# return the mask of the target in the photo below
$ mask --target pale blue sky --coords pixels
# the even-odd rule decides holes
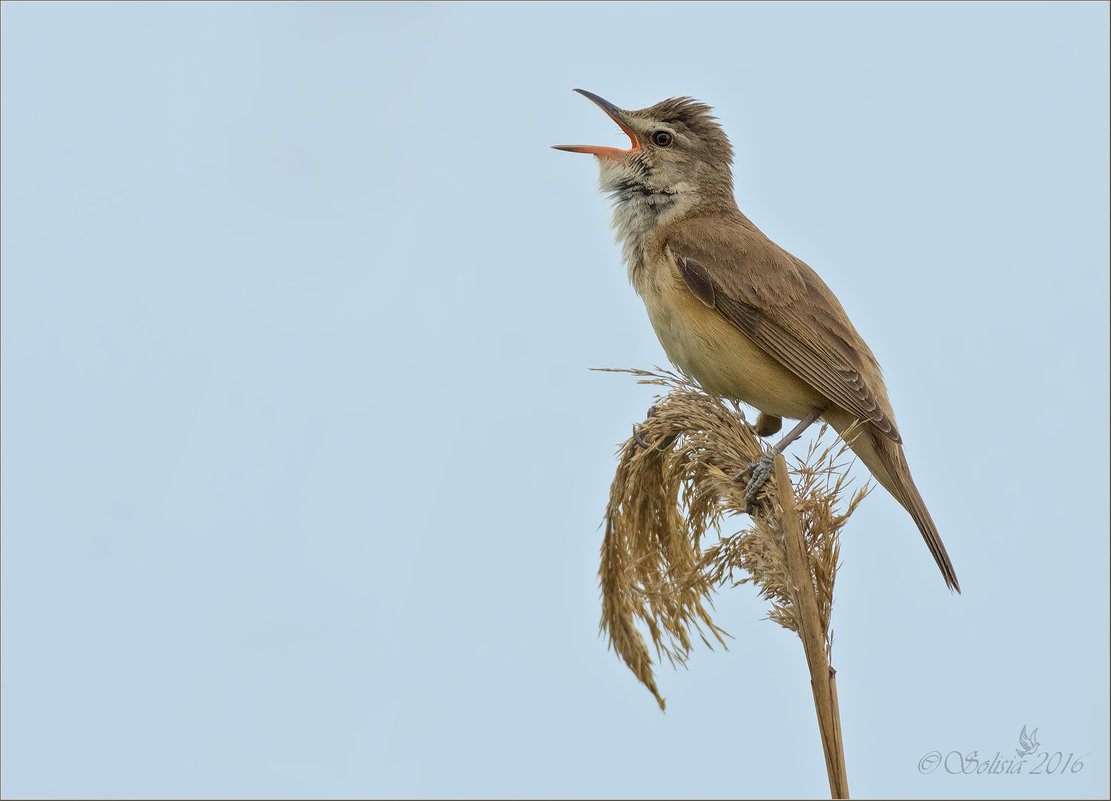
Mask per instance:
[[[911,464],[955,563],[965,595],[951,596],[907,514],[877,490],[846,529],[834,616],[835,650],[850,788],[859,797],[1106,797],[1108,793],[1108,4],[458,4],[4,4],[2,14],[2,794],[6,797],[479,796],[823,796],[827,789],[802,649],[747,587],[720,596],[718,621],[736,637],[730,652],[696,650],[686,671],[658,668],[666,715],[597,636],[599,528],[618,445],[651,402],[651,390],[588,367],[651,367],[666,360],[619,262],[592,159],[549,150],[551,143],[619,144],[623,135],[575,86],[632,109],[690,94],[714,106],[737,151],[736,186],[742,210],[829,282],[883,365]],[[1083,770],[1064,776],[956,776],[917,770],[930,751],[1012,755],[1022,726],[1036,727],[1043,750],[1084,755]]]

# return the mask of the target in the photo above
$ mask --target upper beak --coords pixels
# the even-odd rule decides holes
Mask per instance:
[[[631,153],[640,149],[640,144],[637,136],[631,128],[626,124],[624,111],[594,93],[581,89],[573,90],[583,95],[592,101],[605,111],[621,128],[630,137],[631,146],[627,151],[619,148],[600,146],[572,145],[552,146],[555,149],[571,152],[591,154],[601,158],[608,158],[619,159]]]

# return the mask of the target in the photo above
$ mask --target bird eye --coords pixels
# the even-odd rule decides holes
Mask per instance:
[[[672,135],[669,132],[661,130],[656,132],[652,135],[652,139],[655,144],[661,147],[667,147],[672,143],[673,139]]]

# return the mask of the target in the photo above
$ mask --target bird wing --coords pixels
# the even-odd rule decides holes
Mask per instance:
[[[810,267],[779,247],[742,215],[726,224],[695,219],[679,226],[665,241],[689,290],[704,303],[717,311],[784,366],[838,406],[873,424],[876,429],[897,443],[902,442],[888,405],[878,364],[831,291]]]

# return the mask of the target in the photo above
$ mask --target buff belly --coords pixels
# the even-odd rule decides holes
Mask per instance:
[[[637,288],[644,301],[654,330],[670,360],[710,392],[746,403],[765,413],[791,419],[800,419],[817,406],[828,406],[827,400],[762,350],[748,337],[716,311],[700,301],[689,291],[676,270],[664,261],[654,276],[646,276]]]

